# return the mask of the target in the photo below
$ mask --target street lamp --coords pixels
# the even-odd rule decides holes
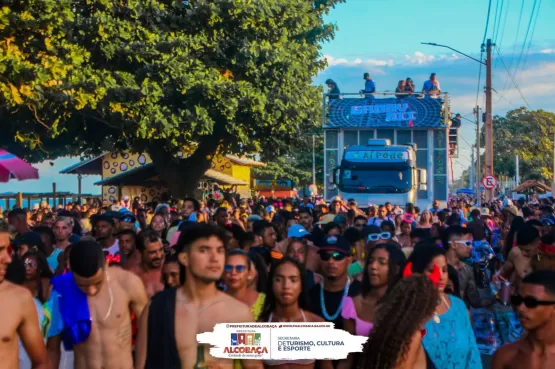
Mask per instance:
[[[435,43],[427,42],[421,42],[421,44],[426,45],[438,47],[441,47],[449,49],[470,59],[471,59],[485,66],[487,64],[482,61],[468,55],[464,53],[449,46]]]
[[[486,116],[485,125],[485,174],[494,176],[493,159],[493,133],[492,110],[492,47],[494,45],[489,38],[486,44],[486,50],[487,54],[486,61],[479,60],[451,47],[446,45],[428,42],[422,42],[421,44],[437,47],[441,47],[446,48],[475,61],[486,67],[486,87],[485,91],[486,97],[486,103],[485,112]],[[493,194],[492,190],[486,190],[486,201],[491,201],[493,198]],[[479,159],[479,142],[477,142],[478,146],[478,161]]]

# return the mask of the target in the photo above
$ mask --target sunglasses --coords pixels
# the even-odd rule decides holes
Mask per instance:
[[[545,301],[537,300],[536,298],[532,297],[523,297],[519,295],[515,295],[511,296],[511,303],[514,307],[518,307],[522,304],[524,303],[524,305],[528,308],[536,308],[539,306],[548,306],[555,305],[555,301]]]
[[[234,271],[234,270],[238,273],[244,272],[246,270],[246,266],[242,265],[225,265],[224,267],[224,271],[228,273],[230,273]]]
[[[343,254],[338,252],[334,252],[332,253],[321,253],[320,256],[321,260],[325,261],[329,261],[332,257],[334,261],[340,261],[344,259],[347,256]]]
[[[386,232],[382,232],[384,233],[376,234],[369,234],[368,237],[368,241],[377,241],[380,239],[385,240],[389,240],[391,237],[390,233]]]
[[[37,267],[37,263],[35,261],[31,260],[30,261],[29,259],[24,262],[24,266],[27,267],[35,268]]]
[[[464,245],[468,247],[472,246],[473,245],[473,241],[451,241],[454,243]]]

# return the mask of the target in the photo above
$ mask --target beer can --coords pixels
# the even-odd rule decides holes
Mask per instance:
[[[509,282],[503,282],[501,286],[500,301],[501,299],[502,304],[506,306],[509,305],[510,301],[511,293],[511,283]]]

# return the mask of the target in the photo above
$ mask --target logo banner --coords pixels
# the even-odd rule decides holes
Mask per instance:
[[[354,336],[343,330],[335,329],[332,323],[222,323],[215,326],[213,332],[208,332],[196,335],[198,343],[211,345],[210,355],[217,358],[233,359],[282,360],[335,360],[347,358],[349,353],[362,352],[363,344],[367,341],[367,337]]]
[[[328,106],[328,116],[326,128],[411,128],[415,127],[426,128],[438,128],[442,126],[441,115],[443,103],[441,99],[427,98],[420,98],[411,96],[404,98],[385,98],[381,99],[357,98],[348,98],[332,100]]]

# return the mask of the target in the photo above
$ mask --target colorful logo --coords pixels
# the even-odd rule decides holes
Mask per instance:
[[[261,346],[261,333],[231,333],[231,346]]]

